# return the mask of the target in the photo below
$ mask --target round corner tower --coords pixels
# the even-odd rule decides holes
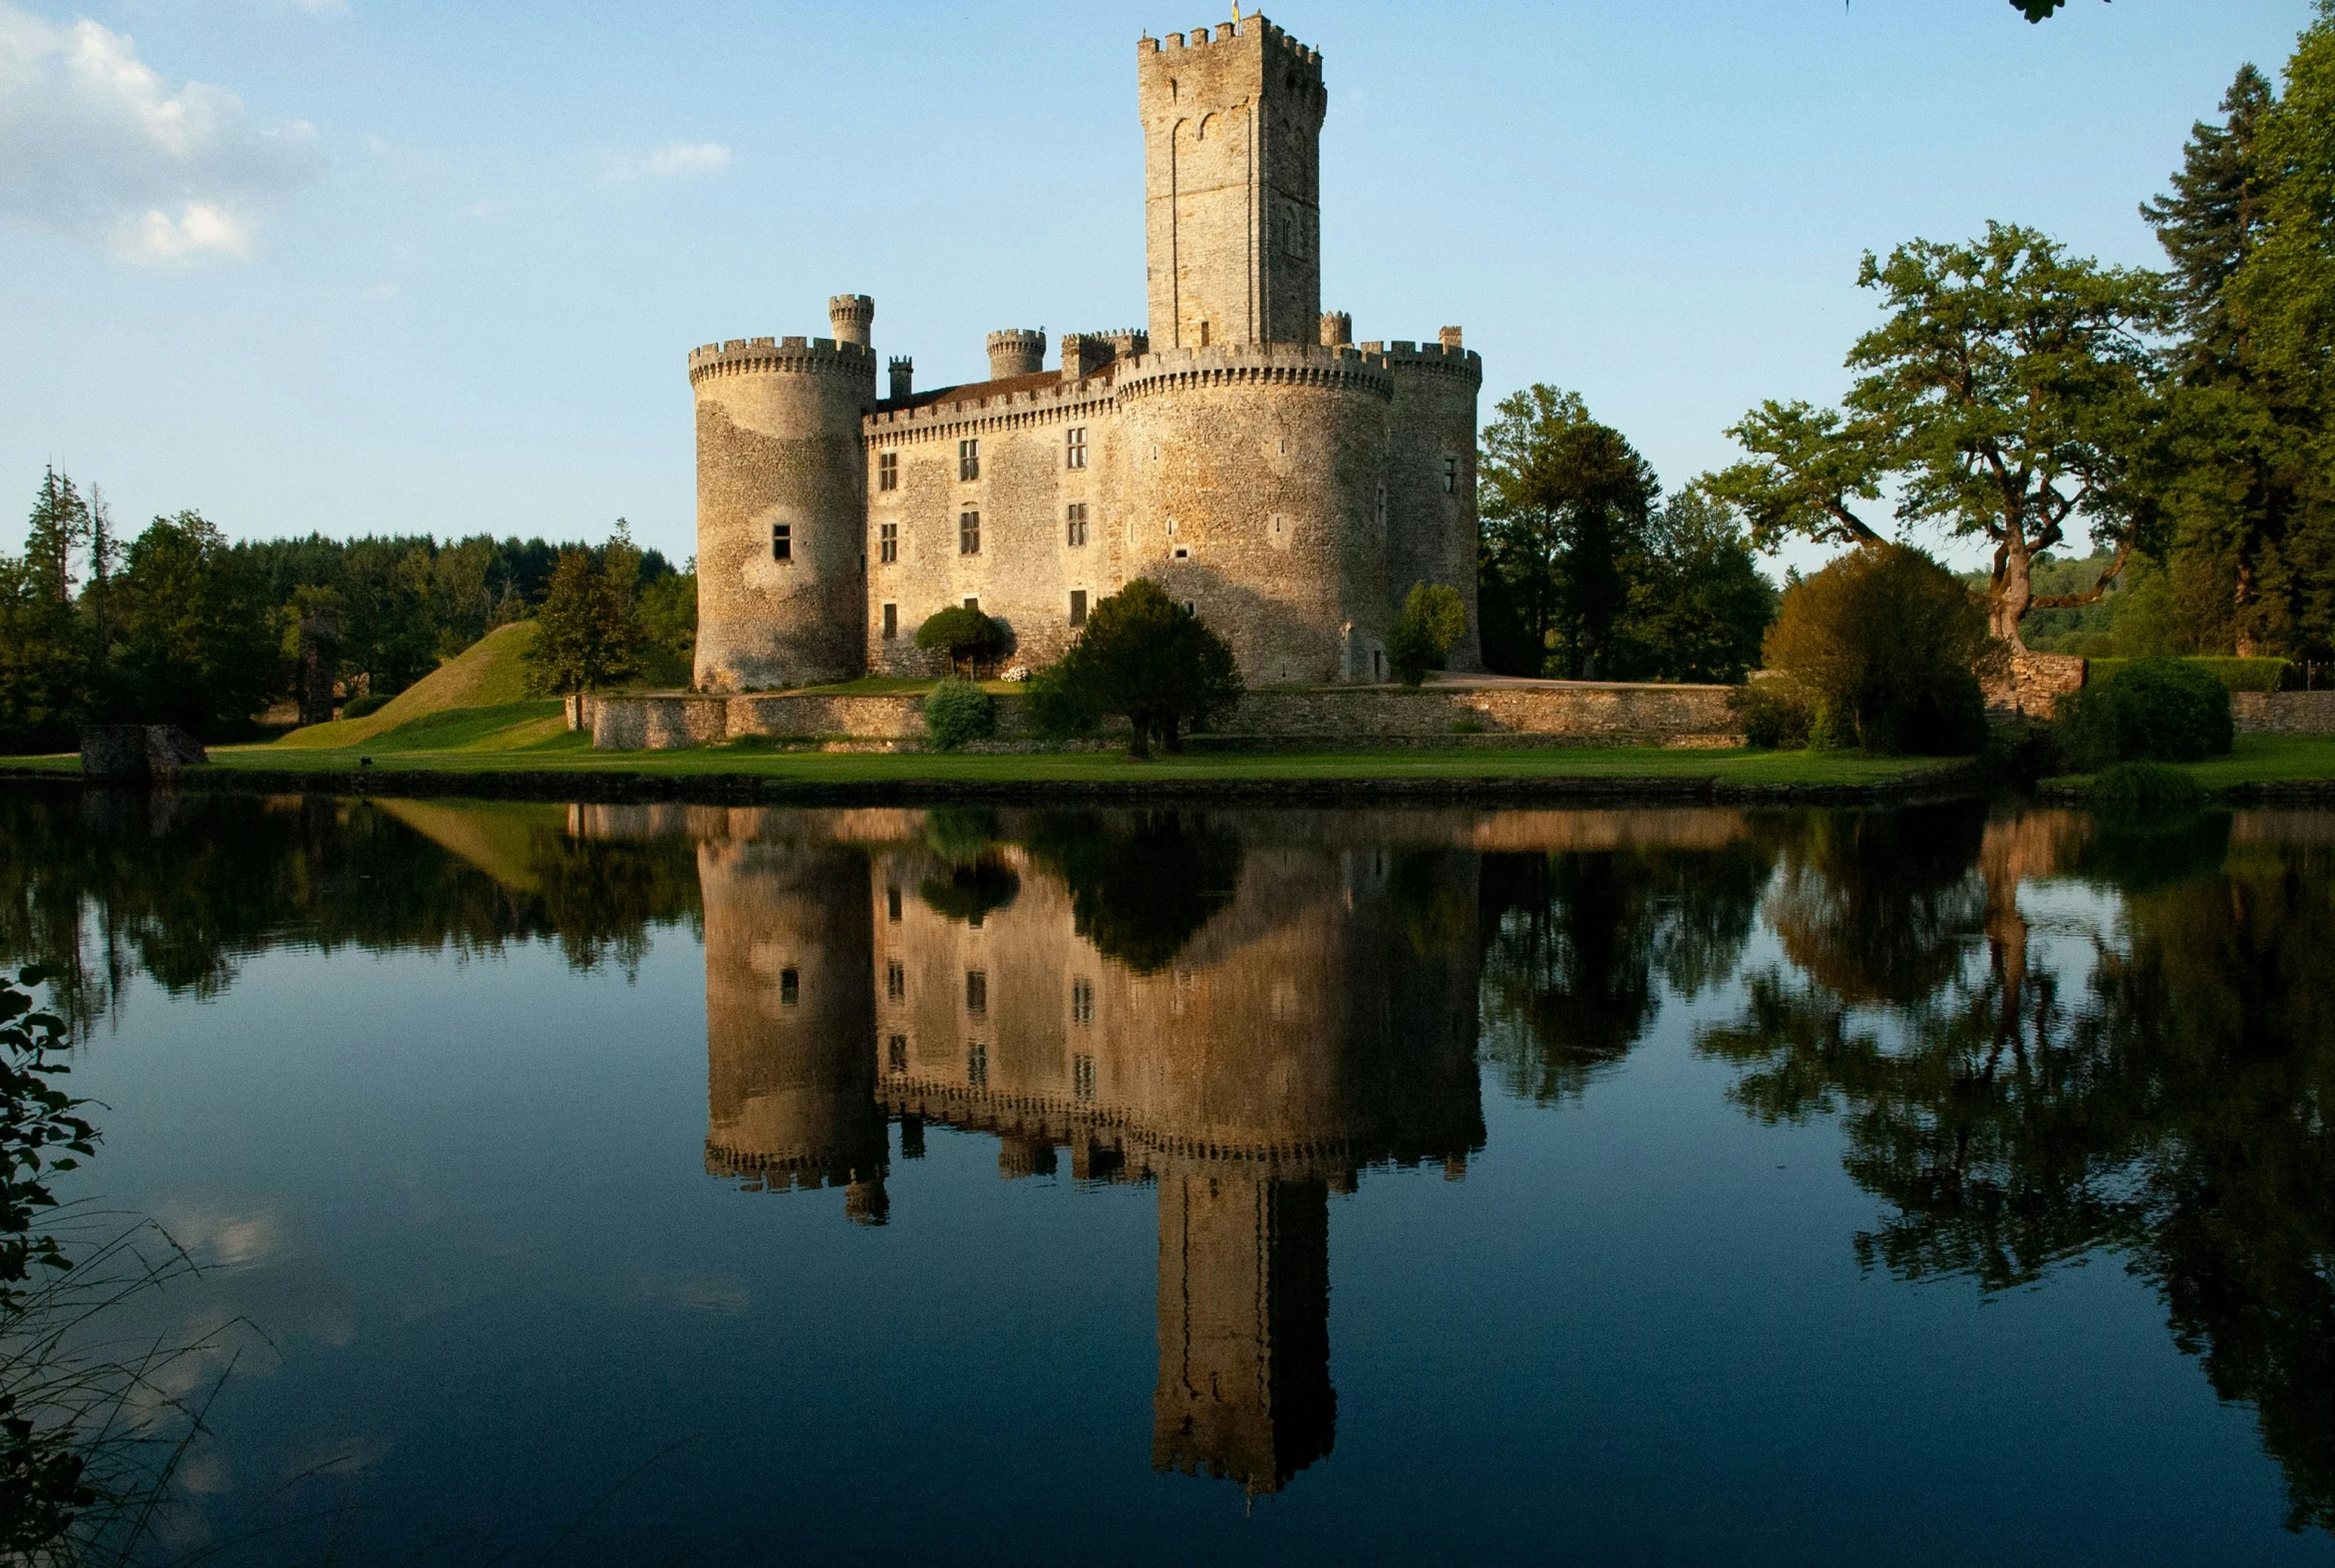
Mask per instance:
[[[757,338],[706,345],[688,356],[697,427],[699,625],[694,681],[701,690],[730,691],[809,684],[858,675],[864,659],[864,467],[861,455],[861,418],[875,401],[876,358],[868,343],[874,305],[867,296],[843,295],[830,300],[834,339]]]

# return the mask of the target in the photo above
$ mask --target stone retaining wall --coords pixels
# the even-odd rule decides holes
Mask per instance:
[[[2304,735],[2335,735],[2335,691],[2310,691],[2306,692],[2238,692],[2232,694],[2232,712],[2236,730],[2241,734]]]
[[[1743,731],[1720,686],[1551,682],[1485,686],[1443,682],[1416,690],[1385,686],[1252,690],[1213,733],[1234,743],[1306,743],[1314,746],[1578,744],[1721,748],[1743,744]],[[600,697],[591,701],[589,720],[597,750],[663,750],[756,737],[830,744],[909,746],[921,741],[920,696],[784,693],[729,696],[676,693]],[[1026,746],[1038,739],[1022,696],[997,698],[997,743]]]

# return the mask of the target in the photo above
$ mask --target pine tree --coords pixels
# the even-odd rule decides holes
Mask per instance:
[[[2263,167],[2258,149],[2259,131],[2275,100],[2268,80],[2250,63],[2242,66],[2220,104],[2224,124],[2196,123],[2184,151],[2183,166],[2171,176],[2172,191],[2142,205],[2141,214],[2155,228],[2170,262],[2181,325],[2189,340],[2190,376],[2233,370],[2240,336],[2223,291],[2261,241],[2269,220],[2269,195],[2276,173]]]

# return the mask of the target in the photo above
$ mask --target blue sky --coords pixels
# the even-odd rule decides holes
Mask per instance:
[[[0,0],[0,544],[15,547],[44,462],[102,485],[122,523],[193,506],[235,535],[402,530],[600,537],[617,514],[677,558],[691,553],[694,497],[686,350],[722,336],[825,332],[828,294],[872,293],[878,352],[914,355],[920,385],[979,378],[989,329],[1140,326],[1145,308],[1135,39],[1224,19],[1212,2],[823,5],[391,4],[389,0]],[[1532,380],[1577,389],[1676,484],[1731,458],[1722,429],[1761,397],[1835,397],[1843,351],[1871,314],[1853,279],[1859,253],[1910,237],[1963,238],[1994,217],[2042,225],[2079,251],[2137,264],[2161,259],[2136,204],[2164,187],[2191,121],[2210,114],[2241,61],[2275,72],[2312,11],[2308,0],[2074,0],[2055,21],[2030,27],[2002,0],[1642,0],[1411,5],[1296,0],[1267,14],[1326,55],[1324,305],[1353,311],[1358,338],[1425,338],[1456,322],[1487,361],[1486,403]]]

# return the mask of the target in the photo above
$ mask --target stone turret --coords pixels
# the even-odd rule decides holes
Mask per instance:
[[[1042,329],[1005,329],[989,333],[986,341],[991,380],[999,380],[1037,373],[1043,370],[1048,338]]]
[[[793,337],[731,340],[693,350],[688,363],[697,416],[699,623],[695,676],[699,688],[728,691],[806,684],[857,675],[863,663],[865,604],[865,475],[860,443],[860,419],[874,405],[875,357],[863,340],[874,307],[864,295],[830,302],[838,324],[859,331],[862,342]]]
[[[891,401],[900,402],[907,400],[912,395],[913,381],[913,361],[911,357],[893,357],[888,360],[888,396]]]
[[[1352,316],[1346,311],[1326,311],[1321,314],[1319,321],[1319,340],[1322,345],[1328,347],[1346,346],[1352,343]]]
[[[863,295],[839,295],[829,298],[829,313],[835,341],[864,348],[870,345],[874,304],[871,297]]]

